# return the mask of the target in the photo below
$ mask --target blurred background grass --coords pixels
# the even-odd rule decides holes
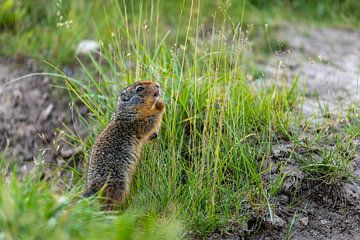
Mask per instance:
[[[262,31],[264,23],[273,26],[278,22],[289,21],[301,23],[310,22],[314,24],[333,25],[340,27],[360,28],[360,2],[352,0],[325,0],[321,1],[301,0],[247,0],[209,1],[136,1],[127,0],[121,1],[87,1],[83,0],[75,1],[49,1],[43,0],[29,1],[4,0],[0,5],[0,28],[2,32],[0,36],[0,55],[12,56],[16,54],[32,56],[41,61],[47,59],[56,64],[68,64],[74,62],[74,53],[77,43],[84,39],[94,39],[105,43],[109,42],[114,31],[113,27],[122,21],[118,8],[124,11],[126,7],[128,23],[133,26],[148,14],[154,14],[148,18],[159,25],[156,28],[160,36],[169,31],[169,36],[166,40],[172,43],[184,41],[187,25],[183,23],[193,14],[192,18],[197,18],[196,14],[200,14],[200,21],[207,29],[211,29],[214,17],[227,21],[229,25],[240,22],[245,26],[249,24],[255,24],[257,30]],[[215,25],[221,25],[221,21],[217,21]],[[196,29],[193,22],[192,32]]]

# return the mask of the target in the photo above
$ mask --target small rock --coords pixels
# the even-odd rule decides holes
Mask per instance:
[[[300,219],[299,220],[299,221],[302,225],[307,226],[309,222],[309,218],[308,217],[304,217]]]
[[[283,184],[282,189],[286,194],[291,194],[293,189],[295,189],[297,185],[298,181],[295,177],[289,177],[287,178],[286,178]]]
[[[43,84],[47,84],[51,82],[51,80],[48,76],[44,76],[43,83]]]
[[[286,223],[283,219],[276,215],[274,215],[272,221],[270,217],[266,217],[265,219],[265,223],[268,225],[276,227],[282,228]]]
[[[324,225],[328,223],[328,221],[324,219],[320,220],[321,224],[323,224]]]
[[[68,76],[73,77],[75,73],[75,71],[72,67],[68,66],[64,66],[63,71],[66,76]]]
[[[81,149],[80,147],[71,147],[67,145],[65,145],[61,148],[60,153],[60,154],[64,159],[65,157],[65,159],[75,155],[79,153]]]
[[[286,223],[283,219],[276,215],[274,215],[273,225],[274,223],[274,225],[279,227],[283,227]]]
[[[54,107],[54,106],[51,102],[47,107],[47,108],[42,111],[39,117],[39,121],[42,122],[46,120],[52,111]]]
[[[345,183],[342,188],[342,192],[344,193],[345,198],[347,201],[349,203],[353,205],[358,205],[360,202],[360,186],[358,186],[357,184]]]
[[[283,194],[279,196],[278,199],[280,202],[287,204],[289,201],[289,197]]]
[[[76,50],[76,54],[79,55],[85,55],[90,54],[96,52],[100,49],[100,46],[98,42],[94,40],[82,40],[78,45]]]
[[[299,180],[302,180],[304,177],[304,173],[300,170],[299,166],[295,165],[288,165],[284,167],[282,172],[283,174],[288,176],[295,177]]]
[[[292,143],[282,143],[272,146],[272,152],[274,157],[283,157],[287,155],[291,152],[294,147],[294,144]]]
[[[19,102],[19,101],[23,96],[22,92],[20,90],[16,89],[13,93],[13,95],[15,99],[14,103],[15,102],[14,106],[15,104],[16,106]]]
[[[271,167],[271,173],[279,173],[279,165],[277,164],[273,165]]]

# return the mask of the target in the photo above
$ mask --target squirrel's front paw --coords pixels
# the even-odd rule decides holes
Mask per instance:
[[[161,111],[164,109],[164,101],[161,99],[159,99],[155,104],[155,109]]]
[[[158,134],[159,133],[155,132],[150,135],[148,140],[151,141],[157,138],[158,136]]]

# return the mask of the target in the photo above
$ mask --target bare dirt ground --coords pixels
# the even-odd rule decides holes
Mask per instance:
[[[298,75],[300,89],[305,97],[303,105],[298,107],[307,119],[311,119],[313,123],[324,123],[326,117],[336,119],[340,116],[347,122],[346,114],[349,109],[359,109],[360,79],[360,37],[359,33],[349,29],[324,28],[305,26],[298,26],[286,24],[277,33],[277,39],[288,44],[289,49],[283,52],[274,55],[263,69],[274,79],[285,79],[291,83]],[[352,167],[353,181],[334,185],[324,185],[317,181],[304,180],[304,175],[295,161],[288,162],[290,176],[296,177],[297,189],[284,189],[278,198],[275,209],[275,221],[265,220],[263,224],[263,232],[254,238],[259,239],[360,239],[360,175],[359,146],[352,158],[353,162]],[[272,158],[272,162],[289,161],[287,157],[281,160],[282,156],[288,155],[292,152],[302,152],[293,148],[290,143],[285,142],[273,147],[274,154]],[[353,144],[359,145],[359,140],[355,139]]]
[[[303,111],[306,114],[322,114],[325,107],[332,113],[341,114],[354,104],[358,105],[360,98],[360,34],[350,29],[343,29],[325,28],[306,26],[284,25],[278,33],[276,38],[282,42],[286,42],[290,48],[283,52],[277,53],[266,68],[269,73],[286,74],[288,79],[293,79],[298,75],[300,76],[299,81],[301,88],[306,92],[306,96]],[[280,68],[280,71],[273,70]],[[279,78],[279,76],[274,77]]]
[[[57,129],[64,129],[63,123],[73,129],[75,125],[75,121],[72,117],[69,102],[66,91],[56,88],[48,76],[35,76],[22,79],[18,81],[11,81],[30,73],[36,73],[40,71],[35,61],[28,58],[21,58],[13,59],[0,58],[0,152],[4,154],[7,161],[16,162],[20,167],[20,173],[29,171],[36,164],[36,160],[41,159],[49,164],[53,163],[58,165],[58,162],[75,154],[77,150],[65,144],[62,140],[63,135]]]
[[[353,174],[355,178],[352,182],[338,182],[335,184],[327,184],[318,180],[311,180],[306,177],[306,173],[302,172],[295,158],[288,157],[292,154],[296,153],[305,156],[316,155],[316,150],[313,152],[306,148],[297,148],[291,143],[287,142],[283,142],[278,145],[273,147],[273,154],[271,157],[271,163],[288,162],[284,170],[288,176],[282,189],[275,202],[274,211],[274,221],[270,220],[268,214],[264,217],[260,233],[254,239],[319,239],[323,240],[328,239],[360,239],[360,198],[359,192],[360,177],[359,170],[360,164],[354,159],[359,159],[358,155],[354,155]],[[278,168],[271,172],[273,177],[280,173]]]

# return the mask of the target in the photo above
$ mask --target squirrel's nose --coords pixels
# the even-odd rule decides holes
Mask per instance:
[[[154,97],[159,97],[160,95],[160,91],[158,88],[154,93]]]
[[[161,92],[160,94],[160,84],[159,83],[155,83],[155,88],[156,88],[154,92],[154,97],[156,97],[156,98],[160,96]]]

